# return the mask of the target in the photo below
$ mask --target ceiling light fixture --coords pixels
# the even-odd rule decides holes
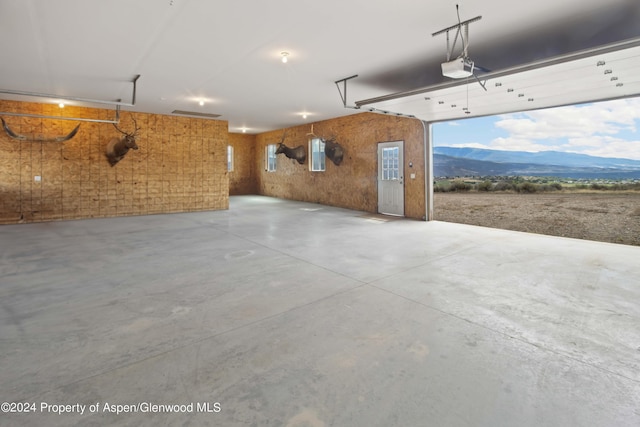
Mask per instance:
[[[607,63],[603,60],[601,60],[597,62],[597,66],[603,66]]]
[[[200,100],[199,103],[200,106],[204,106],[205,102],[202,100]]]
[[[281,57],[282,64],[283,63],[287,63],[288,61],[289,52],[284,51],[280,53]]]
[[[62,102],[61,102],[59,103],[58,104],[59,108],[64,108],[65,106],[66,105]]]

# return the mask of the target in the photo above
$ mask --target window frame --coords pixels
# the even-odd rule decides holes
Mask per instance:
[[[276,144],[268,144],[265,148],[265,171],[270,172],[275,172],[277,169],[277,156],[276,151],[277,149]],[[274,161],[270,162],[270,159]]]
[[[229,172],[233,172],[234,170],[234,148],[232,145],[228,145],[227,148],[227,171]]]
[[[326,165],[325,144],[321,138],[316,137],[309,139],[309,170],[312,172],[322,172],[326,171]],[[314,144],[316,141],[318,144],[318,151],[314,151]],[[320,163],[319,168],[316,168],[315,163],[316,159]],[[317,159],[316,156],[321,156]]]

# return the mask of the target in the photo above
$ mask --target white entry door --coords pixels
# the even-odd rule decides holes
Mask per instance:
[[[396,141],[394,142],[386,142],[378,144],[378,212],[383,214],[404,216],[404,188],[403,165],[403,141]]]

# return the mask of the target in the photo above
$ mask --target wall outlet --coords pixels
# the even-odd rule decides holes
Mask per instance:
[[[34,177],[34,181],[37,182],[41,182],[41,176],[37,175],[35,176]]]
[[[415,173],[411,173],[410,175],[411,179],[415,179],[416,175]]]

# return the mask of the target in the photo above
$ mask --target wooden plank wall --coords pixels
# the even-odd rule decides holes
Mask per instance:
[[[36,138],[46,138],[68,134],[79,122],[81,128],[74,138],[66,142],[15,141],[0,130],[0,223],[30,222],[224,209],[228,209],[229,179],[226,166],[226,147],[228,143],[227,121],[211,120],[150,114],[122,112],[120,126],[125,131],[133,131],[132,115],[141,129],[137,141],[140,150],[132,150],[115,166],[111,167],[105,156],[106,145],[111,138],[122,135],[110,124],[9,116],[2,116],[14,132]],[[68,106],[62,109],[54,105],[8,101],[0,101],[0,111],[106,119],[113,118],[114,111]],[[42,177],[39,182],[33,179],[36,175]]]
[[[229,144],[234,148],[234,166],[233,171],[229,172],[229,195],[236,195],[257,194],[257,183],[254,157],[255,159],[255,149],[256,135],[229,133]]]
[[[378,142],[404,141],[405,211],[405,217],[423,219],[425,215],[425,174],[423,145],[424,137],[423,127],[419,120],[371,113],[368,112],[314,123],[314,134],[326,138],[335,135],[345,151],[344,161],[337,167],[327,158],[325,172],[309,172],[308,134],[311,130],[311,124],[287,129],[285,144],[292,148],[302,144],[307,151],[307,161],[301,165],[281,154],[277,156],[277,171],[268,173],[265,169],[265,147],[269,144],[277,144],[282,137],[283,129],[257,135],[256,142],[255,170],[257,171],[257,185],[259,194],[281,198],[311,202],[375,213],[377,209],[377,146]],[[415,179],[410,179],[411,173],[415,173]]]

